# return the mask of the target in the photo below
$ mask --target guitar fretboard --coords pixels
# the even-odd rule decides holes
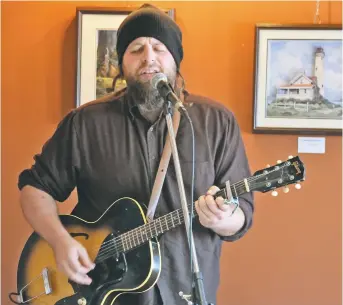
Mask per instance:
[[[103,253],[99,253],[98,258],[102,260],[113,255],[116,255],[127,252],[147,242],[153,238],[158,236],[184,223],[184,217],[182,209],[178,209],[141,226],[122,234],[112,240],[111,251],[103,249]],[[237,197],[247,192],[245,181],[243,180],[230,186],[233,197]],[[227,198],[227,192],[225,187],[219,190],[215,196],[216,197],[220,197]],[[197,213],[195,209],[195,205],[193,205],[193,217],[197,216]],[[191,211],[191,204],[188,205],[188,210]]]

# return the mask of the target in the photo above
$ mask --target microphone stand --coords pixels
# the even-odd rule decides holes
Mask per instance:
[[[198,261],[194,244],[192,233],[189,228],[190,221],[189,214],[182,175],[178,153],[175,138],[171,116],[172,110],[172,105],[170,101],[166,99],[165,108],[165,115],[169,133],[173,158],[175,167],[177,180],[181,202],[183,214],[185,222],[185,226],[188,238],[190,242],[189,246],[193,264],[193,275],[195,283],[193,301],[188,300],[188,296],[185,296],[181,291],[179,294],[182,298],[186,300],[188,305],[192,304],[199,305],[209,305],[206,300],[206,298],[203,283],[203,278],[201,273],[199,269]],[[177,104],[175,109],[179,111]]]

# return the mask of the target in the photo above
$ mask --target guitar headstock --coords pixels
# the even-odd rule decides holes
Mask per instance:
[[[274,190],[281,187],[284,187],[284,192],[286,193],[290,190],[286,185],[295,184],[295,189],[300,189],[301,185],[298,183],[305,180],[305,168],[303,163],[298,156],[294,157],[289,155],[289,159],[283,162],[281,161],[277,161],[277,164],[272,166],[267,165],[267,167],[263,169],[256,171],[252,177],[249,182],[249,186],[251,190],[256,191],[264,192],[272,191],[272,195],[276,197],[278,193]]]

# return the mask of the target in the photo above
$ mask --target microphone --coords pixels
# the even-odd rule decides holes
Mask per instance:
[[[161,73],[156,73],[151,80],[152,87],[158,90],[160,94],[164,99],[169,101],[178,108],[180,107],[183,108],[185,107],[183,105],[179,98],[175,94],[173,89],[169,83],[167,78],[165,74]]]

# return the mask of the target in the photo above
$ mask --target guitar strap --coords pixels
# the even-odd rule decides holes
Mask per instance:
[[[151,197],[149,203],[146,217],[148,222],[152,221],[155,213],[156,208],[160,195],[167,170],[171,155],[170,136],[168,132],[165,144],[162,154],[159,166],[152,191]],[[173,122],[173,126],[175,137],[179,126],[180,118],[180,112],[176,109],[174,109]]]

